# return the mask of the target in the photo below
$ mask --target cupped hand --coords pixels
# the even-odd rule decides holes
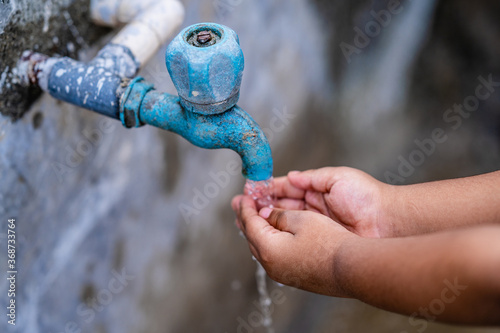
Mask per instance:
[[[303,172],[293,171],[286,176],[275,179],[275,191],[277,199],[276,206],[283,209],[304,210],[320,213],[334,220],[360,236],[374,238],[391,237],[393,228],[389,212],[391,187],[356,169],[345,167],[328,167]]]
[[[252,253],[261,264],[272,279],[281,283],[309,291],[332,296],[346,296],[342,289],[336,284],[335,257],[344,242],[358,237],[336,222],[324,215],[309,211],[300,211],[263,208],[258,213],[254,200],[248,196],[240,195],[233,199],[232,206],[237,214],[237,225],[245,235]]]

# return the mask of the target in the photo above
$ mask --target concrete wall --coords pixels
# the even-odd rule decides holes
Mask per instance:
[[[42,95],[23,116],[25,103],[0,118],[0,240],[5,245],[8,218],[16,218],[18,249],[18,315],[15,329],[1,320],[0,330],[11,332],[259,332],[257,297],[254,275],[255,267],[245,243],[234,226],[228,200],[243,187],[243,178],[231,168],[240,159],[231,151],[207,151],[194,147],[178,136],[151,128],[127,130],[118,123]],[[232,27],[239,35],[246,60],[240,103],[265,129],[273,149],[277,176],[289,170],[343,164],[359,167],[384,180],[385,171],[397,172],[399,155],[406,157],[415,149],[413,140],[425,138],[436,127],[443,126],[442,113],[454,103],[460,103],[474,91],[477,75],[499,74],[493,47],[465,55],[455,50],[460,44],[448,35],[461,22],[457,15],[475,12],[460,31],[466,36],[485,20],[479,20],[490,9],[460,1],[455,5],[433,1],[403,2],[403,8],[377,36],[348,62],[339,46],[342,41],[353,44],[356,28],[373,20],[369,11],[387,9],[388,1],[227,1],[185,0],[187,14],[184,26],[202,21],[216,21]],[[276,332],[414,332],[407,317],[390,314],[354,301],[326,298],[270,283],[270,289],[283,294],[273,308]],[[499,93],[495,93],[460,129],[448,131],[450,139],[409,176],[403,178],[406,183],[494,170],[500,161],[497,125]],[[93,47],[80,47],[89,59],[110,36],[94,41],[103,31],[88,23],[86,1],[69,3],[34,1],[36,12],[45,12],[46,3],[52,3],[48,30],[44,33],[45,15],[27,17],[23,11],[9,18],[8,28],[0,36],[0,47],[7,48],[7,40],[26,39],[3,56],[0,69],[12,68],[18,54],[36,43],[44,53],[78,55],[67,43],[78,44],[62,12],[66,9],[81,37]],[[176,93],[165,69],[162,50],[140,73],[161,90]],[[454,328],[430,323],[426,332],[475,332],[480,330]],[[6,279],[0,281],[0,306],[6,306]],[[492,61],[469,67],[458,64],[484,57]],[[50,51],[56,35],[60,49]],[[14,77],[7,75],[2,87],[6,88]],[[0,270],[6,272],[5,259],[1,259]],[[33,93],[17,89],[23,97]],[[20,9],[26,2],[16,1]],[[457,62],[448,66],[449,58]]]

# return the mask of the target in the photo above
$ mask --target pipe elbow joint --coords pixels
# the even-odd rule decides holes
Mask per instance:
[[[273,161],[269,143],[263,131],[251,116],[239,107],[235,106],[224,112],[215,114],[202,114],[190,111],[182,106],[181,99],[177,96],[158,92],[140,78],[132,80],[120,104],[120,117],[125,127],[136,127],[147,124],[179,134],[196,146],[207,149],[231,149],[240,155],[242,162],[242,173],[247,178],[255,181],[268,180],[273,174]]]
[[[186,28],[177,35],[167,48],[166,57],[166,65],[179,97],[156,92],[139,78],[132,81],[124,95],[126,102],[120,106],[120,117],[125,126],[131,127],[149,124],[179,134],[195,145],[207,149],[229,148],[241,155],[243,174],[246,178],[256,181],[267,180],[272,176],[273,166],[270,146],[263,132],[250,115],[236,105],[238,100],[244,64],[244,59],[237,34],[227,26],[211,23],[201,23]],[[133,112],[139,110],[138,114]]]
[[[194,119],[193,128],[197,128],[192,132],[194,144],[201,147],[209,149],[225,148],[230,149],[236,152],[240,155],[242,162],[242,174],[247,178],[254,181],[259,181],[266,180],[272,177],[273,169],[273,162],[270,145],[263,131],[251,116],[237,105],[223,113],[215,115],[201,115],[194,113]]]
[[[273,173],[273,162],[271,150],[269,143],[263,131],[248,113],[236,106],[227,112],[226,121],[227,126],[223,138],[231,143],[226,147],[234,150],[241,156],[242,162],[242,172],[245,177],[254,181],[262,181],[271,178]]]

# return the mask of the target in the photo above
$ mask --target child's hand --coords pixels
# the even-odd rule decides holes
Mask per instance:
[[[361,236],[374,238],[391,237],[392,233],[388,208],[390,200],[391,187],[358,170],[345,167],[329,167],[320,169],[301,172],[290,172],[287,177],[283,177],[275,179],[275,185],[277,200],[277,206],[284,209],[307,210],[323,214],[340,223],[349,230]]]
[[[349,230],[361,236],[373,238],[404,237],[453,229],[466,226],[474,226],[499,222],[500,210],[498,202],[500,183],[500,171],[473,177],[401,186],[394,186],[383,183],[358,170],[346,167],[330,167],[302,172],[290,172],[288,176],[276,179],[275,186],[278,199],[277,206],[284,209],[309,210],[321,213],[340,223]]]
[[[232,205],[238,216],[237,224],[247,238],[251,251],[274,280],[295,287],[331,296],[352,297],[381,308],[416,317],[422,317],[456,323],[490,325],[500,325],[500,282],[498,270],[500,259],[500,204],[500,172],[460,179],[396,187],[381,183],[360,171],[348,168],[326,168],[302,172],[292,172],[287,176],[276,180],[277,205],[283,209],[264,208],[258,212],[252,197],[239,195],[233,199]],[[438,311],[434,304],[441,304]]]
[[[346,296],[336,283],[335,256],[345,240],[358,237],[327,217],[323,215],[309,211],[298,211],[264,208],[258,212],[252,197],[239,195],[233,199],[232,206],[238,216],[237,224],[246,236],[251,252],[263,266],[271,278],[278,282],[317,293],[333,296]]]

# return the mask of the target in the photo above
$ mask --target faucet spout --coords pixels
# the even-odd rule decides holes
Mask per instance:
[[[178,133],[197,146],[210,149],[228,148],[237,152],[242,158],[243,175],[253,181],[268,180],[272,175],[272,159],[269,144],[263,132],[252,118],[237,105],[244,66],[244,58],[237,34],[228,27],[213,23],[200,23],[186,28],[177,35],[166,50],[166,65],[179,96],[175,98],[171,96],[152,92],[147,94],[140,108],[140,121]]]
[[[140,77],[133,78],[139,68],[138,59],[132,50],[137,51],[137,47],[111,44],[105,47],[93,61],[87,64],[67,58],[53,58],[30,52],[22,56],[20,66],[26,84],[36,84],[56,98],[119,120],[128,128],[149,124],[178,134],[197,146],[208,149],[226,148],[237,152],[242,160],[242,174],[251,181],[263,181],[272,177],[273,164],[270,146],[263,132],[250,115],[236,105],[239,97],[244,61],[237,34],[227,27],[213,23],[201,23],[186,28],[170,43],[166,53],[166,65],[179,96],[158,92]]]
[[[270,146],[263,132],[253,118],[237,105],[222,113],[212,114],[202,114],[190,111],[183,107],[179,97],[151,90],[144,93],[148,88],[148,84],[140,81],[132,85],[128,100],[124,104],[125,108],[139,110],[137,117],[141,125],[147,124],[177,133],[198,147],[209,149],[218,149],[225,148],[233,150],[240,155],[242,162],[242,173],[248,179],[256,181],[267,180],[272,176],[273,168],[273,163]],[[140,101],[134,98],[144,96]]]

